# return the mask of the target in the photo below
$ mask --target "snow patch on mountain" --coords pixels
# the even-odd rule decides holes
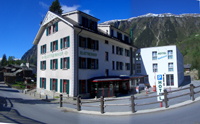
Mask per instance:
[[[112,20],[101,23],[99,24],[102,25],[107,25],[114,22],[121,21],[130,21],[134,19],[140,18],[151,17],[188,17],[186,16],[191,17],[200,17],[200,14],[196,13],[190,14],[191,13],[186,13],[178,15],[170,13],[158,14],[151,13],[147,13],[147,14],[135,17],[132,17],[128,19],[120,19]]]

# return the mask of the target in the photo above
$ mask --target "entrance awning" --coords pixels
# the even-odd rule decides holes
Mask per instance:
[[[101,77],[96,77],[89,79],[89,81],[94,82],[106,82],[119,81],[125,81],[130,79],[130,77],[128,76],[106,76],[108,77],[104,76],[99,76]]]
[[[134,75],[129,77],[131,78],[129,79],[141,78],[149,76],[147,75]]]

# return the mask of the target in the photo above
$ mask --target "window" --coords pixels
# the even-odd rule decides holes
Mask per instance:
[[[94,40],[90,38],[85,38],[81,36],[79,36],[79,47],[91,49],[96,50],[97,50],[99,49],[99,45],[98,42],[99,44],[98,40]]]
[[[157,64],[153,64],[153,72],[158,72],[158,69]]]
[[[87,69],[98,69],[98,59],[87,58]],[[79,64],[80,64],[80,63],[79,62]],[[86,70],[86,67],[85,68]]]
[[[79,57],[79,68],[82,69],[86,69],[86,58],[83,58]]]
[[[96,31],[97,29],[97,22],[96,22],[84,17],[82,17],[82,26],[84,26],[85,27]]]
[[[168,50],[168,59],[173,59],[173,50]]]
[[[141,59],[140,53],[136,53],[136,61],[140,61]]]
[[[61,93],[65,93],[69,94],[69,80],[65,79],[60,79],[60,91]]]
[[[174,86],[174,75],[173,74],[169,74],[167,75],[166,76],[166,80],[167,86]]]
[[[54,69],[52,70],[58,69],[58,59],[53,59],[51,60],[50,61],[50,69]]]
[[[157,60],[157,53],[158,52],[154,51],[152,53],[152,60]]]
[[[108,52],[105,52],[105,61],[108,61],[109,55],[108,57]]]
[[[125,50],[125,56],[129,57],[130,55],[130,51],[126,49]]]
[[[53,26],[50,26],[46,28],[46,36],[51,35],[49,34],[54,33],[58,31],[58,23],[57,21],[54,25],[53,23]],[[53,27],[53,31],[52,33],[52,29]]]
[[[124,41],[127,43],[129,43],[129,39],[125,34],[124,36]]]
[[[123,62],[120,62],[120,70],[123,70]]]
[[[109,76],[109,70],[107,68],[105,71],[105,75],[106,77]]]
[[[108,42],[109,41],[105,40],[105,44],[108,44]]]
[[[136,70],[137,68],[136,72],[138,73],[141,73],[141,64],[136,64]]]
[[[125,66],[126,66],[126,70],[130,70],[130,63],[126,63]]]
[[[42,88],[46,89],[46,78],[40,78],[40,88]]]
[[[64,58],[61,58],[60,63],[60,68],[63,69],[69,69],[70,67],[70,58],[68,57]]]
[[[173,63],[168,63],[168,69],[169,73],[171,71],[173,71]]]
[[[54,51],[58,50],[58,40],[51,42],[51,43],[50,46],[51,44],[50,51]]]
[[[46,70],[46,61],[41,61],[40,64],[40,69],[42,70]]]
[[[79,80],[79,94],[87,93],[86,92],[86,80]]]
[[[123,62],[116,62],[116,70],[123,70]]]
[[[57,92],[57,79],[54,79],[50,78],[50,90],[53,90]]]
[[[116,54],[119,55],[123,55],[123,48],[117,46],[116,49]]]
[[[60,40],[60,47],[61,49],[70,47],[70,36],[66,36],[68,37],[62,38]]]
[[[114,32],[112,28],[111,30],[111,37],[115,36],[114,35]]]
[[[112,69],[115,70],[115,63],[116,62],[112,61]]]
[[[46,45],[47,44],[41,46],[41,54],[47,53],[46,52]]]
[[[117,33],[117,38],[120,40],[122,40],[122,34],[118,32]]]
[[[114,55],[114,45],[112,45],[112,52]]]

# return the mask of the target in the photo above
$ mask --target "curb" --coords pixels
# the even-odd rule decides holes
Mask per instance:
[[[195,101],[189,100],[173,105],[172,105],[167,108],[163,107],[161,108],[149,109],[143,110],[139,110],[134,113],[130,112],[132,111],[124,112],[106,112],[103,114],[101,114],[100,110],[99,112],[95,111],[89,111],[85,110],[77,111],[76,109],[65,107],[56,107],[62,109],[65,113],[65,111],[68,112],[76,112],[82,114],[94,115],[109,116],[107,115],[112,116],[120,116],[131,115],[146,114],[156,112],[164,111],[177,108],[182,107],[188,105],[189,105],[198,101],[200,101],[200,97],[196,97],[198,98],[195,98]]]

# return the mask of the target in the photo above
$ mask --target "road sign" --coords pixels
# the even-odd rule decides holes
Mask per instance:
[[[164,89],[162,79],[162,75],[157,75],[157,82],[156,87],[157,91],[157,95],[161,95],[162,94]],[[164,96],[158,96],[157,99],[157,101],[162,101],[163,98],[164,100]]]

